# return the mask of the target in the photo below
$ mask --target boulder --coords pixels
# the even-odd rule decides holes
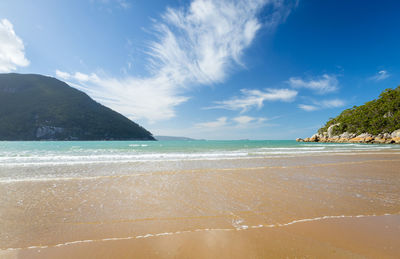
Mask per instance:
[[[318,142],[319,138],[319,135],[318,134],[314,134],[310,139],[311,142]]]
[[[384,133],[383,135],[383,139],[384,138],[388,139],[391,138],[391,134],[387,133]]]
[[[368,138],[373,137],[373,135],[368,133],[363,133],[355,137],[360,138]]]
[[[385,144],[387,140],[388,139],[382,138],[375,138],[373,142],[374,143],[381,144]]]
[[[322,135],[321,137],[320,135],[319,142],[327,142],[328,140],[328,139],[327,135]]]
[[[342,133],[340,136],[339,134],[340,139],[347,140],[349,140],[351,138],[351,134],[349,132],[346,132]]]
[[[330,126],[329,127],[327,131],[328,137],[331,138],[334,136],[333,133],[333,128],[336,126],[340,125],[340,123],[335,124]]]
[[[384,144],[387,140],[388,139],[384,137],[384,134],[379,134],[376,136],[375,137],[373,141],[373,143],[382,144]]]
[[[364,140],[365,143],[369,143],[373,142],[374,138],[375,137],[366,137]]]
[[[359,135],[350,139],[349,142],[354,143],[366,143],[370,142],[374,140],[374,136],[368,133],[363,133]]]
[[[301,138],[297,138],[296,141],[299,142],[303,142],[305,141]]]
[[[391,138],[400,138],[400,129],[393,131],[391,135]]]

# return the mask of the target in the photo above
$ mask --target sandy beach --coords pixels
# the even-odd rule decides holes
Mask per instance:
[[[158,163],[154,170],[141,170],[140,165],[129,163],[57,166],[17,167],[8,168],[8,173],[17,173],[24,170],[41,171],[55,170],[59,173],[85,169],[87,176],[70,176],[58,178],[42,178],[34,180],[13,180],[0,182],[0,214],[2,220],[0,238],[1,258],[220,258],[280,258],[284,257],[377,258],[396,258],[400,252],[400,157],[398,152],[375,152],[332,154],[217,161],[185,161],[170,163]],[[106,174],[117,168],[118,174]]]

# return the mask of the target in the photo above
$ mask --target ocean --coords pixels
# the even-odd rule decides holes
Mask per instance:
[[[394,145],[345,144],[319,143],[301,143],[290,140],[237,140],[231,141],[198,140],[194,141],[43,141],[39,142],[27,141],[0,141],[0,166],[23,166],[75,164],[94,163],[170,161],[187,160],[205,160],[251,158],[264,158],[280,156],[289,156],[309,154],[334,153],[349,153],[357,151],[400,150],[400,146]]]
[[[350,154],[364,152],[400,151],[400,147],[395,145],[343,144],[321,143],[302,143],[290,140],[236,140],[228,141],[206,140],[195,140],[193,141],[42,141],[38,142],[28,141],[0,141],[0,181],[17,181],[53,179],[76,177],[91,177],[109,175],[131,174],[161,171],[213,168],[244,168],[256,166],[282,166],[289,165],[284,158],[330,154]]]

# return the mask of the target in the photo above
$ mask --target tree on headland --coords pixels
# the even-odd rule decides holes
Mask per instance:
[[[317,131],[321,134],[327,131],[330,126],[336,124],[337,126],[333,128],[333,135],[339,135],[345,132],[356,133],[354,134],[368,133],[372,134],[389,133],[394,131],[400,128],[400,85],[396,89],[385,89],[380,95],[378,99],[370,101],[360,106],[355,106],[352,108],[344,110],[340,115],[335,118],[331,118],[325,125],[325,126]]]

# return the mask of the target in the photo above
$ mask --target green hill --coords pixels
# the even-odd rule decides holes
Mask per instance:
[[[40,75],[10,73],[12,74],[0,74],[0,140],[43,140],[47,139],[56,140],[154,140],[152,133],[120,114],[94,101],[86,94],[57,79]]]
[[[396,89],[387,89],[381,93],[378,99],[366,103],[360,106],[354,106],[353,108],[345,110],[338,116],[329,120],[324,127],[318,130],[318,134],[322,134],[328,131],[328,128],[333,125],[337,125],[331,128],[333,129],[332,135],[339,135],[345,132],[358,134],[367,133],[375,135],[385,133],[390,133],[396,130],[400,129],[400,85]]]

